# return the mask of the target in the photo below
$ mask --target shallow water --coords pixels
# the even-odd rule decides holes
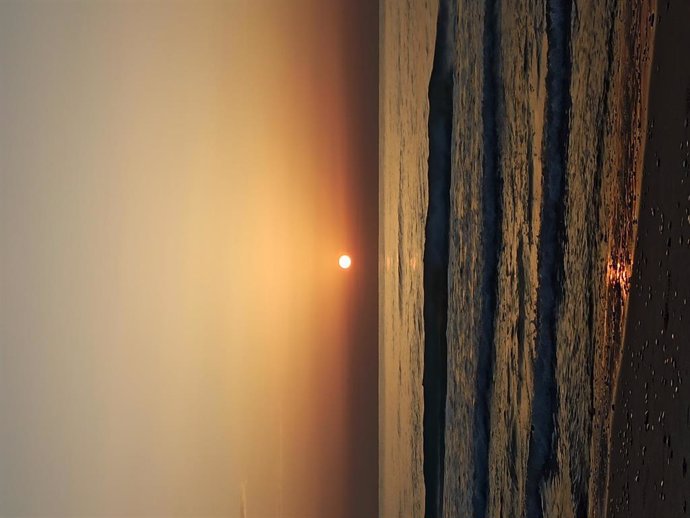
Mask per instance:
[[[424,516],[426,490],[434,491],[445,516],[575,516],[600,514],[607,452],[612,379],[616,373],[632,253],[638,157],[644,131],[640,104],[645,51],[644,14],[621,1],[579,2],[572,11],[569,3],[495,0],[448,2],[454,81],[452,110],[446,373],[445,415],[443,484],[424,478],[424,400],[434,402],[429,383],[423,384],[425,338],[423,258],[435,241],[424,242],[429,201],[429,132],[429,94],[439,9],[437,2],[384,0],[381,12],[381,104],[380,441],[380,516]]]

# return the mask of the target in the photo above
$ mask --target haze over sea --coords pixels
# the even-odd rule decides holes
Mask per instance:
[[[380,414],[380,516],[568,517],[604,515],[612,396],[618,369],[633,253],[641,161],[644,152],[646,89],[653,24],[651,0],[630,3],[622,0],[554,1],[462,0],[434,2],[382,0],[380,30]]]

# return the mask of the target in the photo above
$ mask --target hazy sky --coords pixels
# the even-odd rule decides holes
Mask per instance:
[[[363,518],[376,515],[377,473],[376,337],[377,299],[377,2],[299,0],[192,2],[0,2],[0,487],[0,516],[240,516],[243,499],[248,517]],[[337,269],[337,255],[347,250],[354,258],[351,272]]]

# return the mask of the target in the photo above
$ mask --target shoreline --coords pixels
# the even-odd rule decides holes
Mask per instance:
[[[613,122],[626,136],[612,143],[620,159],[607,212],[609,220],[604,229],[608,238],[602,246],[605,276],[600,294],[603,298],[597,325],[602,337],[594,351],[592,435],[590,445],[590,475],[588,487],[589,503],[588,515],[594,518],[607,516],[612,443],[619,380],[625,349],[631,279],[634,271],[638,235],[648,131],[648,111],[655,44],[657,0],[644,0],[638,11],[627,5],[627,20],[623,21],[623,30],[619,30],[617,45],[627,51],[625,71],[616,84],[622,95],[620,111],[633,107],[630,120],[612,118]]]
[[[644,3],[639,20],[645,26],[639,28],[640,33],[644,32],[644,36],[640,37],[640,42],[645,42],[644,49],[638,59],[642,77],[641,82],[640,101],[636,108],[636,118],[640,124],[637,136],[640,140],[636,150],[635,165],[635,178],[634,197],[635,203],[632,215],[632,246],[630,250],[631,261],[625,275],[627,286],[621,323],[620,349],[614,362],[613,368],[611,390],[611,404],[613,409],[618,402],[618,389],[625,348],[628,326],[629,294],[630,284],[635,266],[637,250],[645,159],[648,139],[649,117],[649,105],[652,71],[654,63],[655,43],[657,22],[651,27],[645,21],[652,15],[656,16],[658,4],[658,0],[649,0]],[[606,425],[608,452],[609,456],[605,477],[605,485],[603,497],[603,516],[608,516],[609,481],[611,476],[611,465],[610,458],[612,447],[613,424],[616,410],[609,412]]]
[[[642,77],[640,94],[641,98],[640,103],[637,107],[640,112],[636,118],[641,124],[638,136],[641,137],[635,160],[635,186],[634,190],[635,206],[633,210],[632,239],[630,271],[626,272],[626,281],[630,282],[635,264],[641,203],[645,156],[647,145],[649,96],[651,83],[651,74],[654,63],[656,25],[650,29],[646,24],[646,28],[652,33],[641,39],[647,42],[646,50],[640,58],[644,63],[642,67]],[[622,357],[626,339],[629,302],[629,298],[625,304],[623,312],[622,323],[621,350],[618,357]],[[658,0],[649,0],[649,4],[645,4],[640,20],[649,19],[650,12],[656,15]],[[616,394],[620,371],[620,360],[613,375],[612,393]],[[613,402],[617,399],[614,395]]]
[[[687,290],[687,282],[682,281],[689,254],[685,233],[687,210],[687,119],[690,108],[690,77],[688,62],[677,54],[690,43],[682,28],[690,19],[689,6],[668,3],[661,14],[656,8],[655,40],[652,44],[644,116],[650,120],[639,159],[643,161],[645,173],[639,180],[636,210],[638,224],[635,228],[634,269],[629,278],[632,282],[623,322],[622,347],[613,385],[615,410],[611,417],[609,430],[610,460],[607,472],[605,509],[612,515],[620,511],[626,516],[669,515],[687,511],[687,498],[678,488],[679,473],[664,476],[665,470],[680,459],[679,451],[689,454],[690,444],[683,433],[674,435],[684,425],[686,408],[682,408],[683,392],[681,372],[688,367],[687,353],[677,345],[689,336],[687,322],[680,323],[688,312],[683,295]],[[652,481],[656,495],[651,493],[648,481]],[[646,451],[653,460],[645,462]],[[678,153],[677,161],[668,159]],[[656,33],[659,24],[665,27]],[[684,463],[682,477],[686,476]]]

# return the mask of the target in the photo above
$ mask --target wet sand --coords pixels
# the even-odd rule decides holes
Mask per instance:
[[[690,308],[690,149],[689,143],[690,91],[690,30],[690,2],[661,0],[655,18],[657,26],[648,110],[648,126],[637,243],[627,317],[624,349],[614,408],[607,509],[608,516],[642,517],[653,516],[689,516],[690,486],[687,464],[690,459]]]

